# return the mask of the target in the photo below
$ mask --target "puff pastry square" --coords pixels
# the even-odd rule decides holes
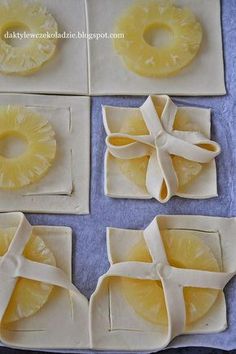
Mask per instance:
[[[53,56],[39,71],[28,76],[0,75],[0,92],[36,93],[65,94],[88,94],[88,75],[87,42],[85,38],[76,39],[70,38],[57,38],[56,50]],[[58,25],[58,32],[62,35],[75,35],[86,32],[86,28],[85,7],[84,0],[62,0],[59,2],[56,0],[39,0],[39,3],[49,11],[55,19]]]
[[[174,5],[181,7],[187,7],[193,12],[203,28],[203,40],[200,51],[192,63],[179,73],[179,75],[167,78],[151,78],[140,76],[127,69],[123,63],[121,58],[116,52],[113,46],[112,39],[92,40],[88,43],[89,50],[90,84],[90,93],[96,95],[105,95],[109,94],[116,95],[122,94],[131,95],[159,94],[182,95],[223,95],[226,93],[224,80],[224,71],[221,30],[220,0],[204,0],[200,1],[190,0],[175,0]],[[87,14],[88,28],[90,33],[114,33],[116,23],[118,20],[134,2],[133,0],[123,0],[119,1],[113,0],[87,0]],[[212,8],[214,8],[214,15],[212,15]]]
[[[174,195],[185,198],[202,199],[217,196],[215,157],[220,153],[220,146],[210,139],[211,119],[210,109],[205,109],[193,107],[177,107],[168,96],[149,96],[140,108],[127,108],[107,106],[103,106],[103,120],[107,136],[106,141],[107,149],[105,157],[105,194],[111,197],[122,198],[149,199],[153,197],[160,202],[165,203]],[[179,173],[177,163],[181,164]],[[195,173],[196,168],[200,170]]]
[[[8,228],[15,228],[15,233],[8,250],[1,258],[1,274],[4,273],[4,284],[2,284],[4,290],[0,298],[1,318],[3,317],[6,307],[14,289],[16,282],[19,277],[37,281],[53,285],[53,290],[45,305],[33,315],[29,317],[22,318],[14,322],[2,323],[0,333],[1,341],[4,345],[21,347],[26,348],[50,348],[87,347],[88,343],[88,301],[77,289],[71,282],[71,265],[72,233],[70,228],[64,227],[38,226],[31,226],[22,213],[9,213],[0,215],[0,225],[1,229]],[[56,261],[56,266],[35,262],[25,258],[22,253],[32,232],[43,240],[54,256]]]
[[[55,137],[57,144],[57,150],[56,157],[51,166],[47,174],[37,182],[17,190],[0,190],[0,211],[11,211],[20,210],[30,212],[53,213],[78,214],[87,214],[89,211],[89,195],[90,163],[90,98],[84,97],[22,95],[12,95],[2,94],[0,97],[0,105],[18,105],[23,106],[38,113],[47,119],[52,126],[55,132]]]
[[[100,278],[95,292],[92,296],[90,303],[90,322],[92,345],[95,349],[130,350],[159,350],[166,347],[173,338],[184,333],[211,333],[223,331],[227,326],[225,297],[221,290],[210,310],[199,320],[190,325],[186,326],[185,309],[183,290],[185,286],[216,289],[222,289],[235,274],[236,269],[234,232],[236,219],[199,216],[177,216],[157,216],[144,231],[107,228],[108,257],[110,262],[110,268],[107,273]],[[163,243],[164,230],[184,232],[193,232],[211,251],[220,266],[219,271],[193,270],[170,266]],[[119,282],[122,277],[133,279],[142,279],[150,281],[161,281],[164,293],[168,316],[168,326],[160,324],[149,322],[134,311],[133,306],[125,297]],[[137,243],[144,240],[153,260],[149,263],[127,260],[127,255]]]

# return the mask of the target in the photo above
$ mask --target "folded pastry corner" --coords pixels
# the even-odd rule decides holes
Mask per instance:
[[[210,139],[210,109],[187,107],[178,107],[167,95],[149,96],[140,108],[103,107],[103,114],[104,126],[107,134],[106,141],[107,151],[105,169],[105,193],[111,197],[122,198],[154,198],[163,204],[175,195],[187,198],[209,198],[217,195],[216,172],[214,159],[220,152],[220,145]]]

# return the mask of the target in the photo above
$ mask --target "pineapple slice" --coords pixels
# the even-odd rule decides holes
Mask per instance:
[[[180,8],[173,6],[169,1],[163,2],[153,0],[135,2],[117,22],[115,32],[124,34],[124,38],[120,38],[114,39],[114,47],[118,54],[122,56],[124,62],[128,69],[142,76],[151,77],[166,77],[176,75],[185,67],[191,63],[199,51],[202,40],[202,27],[190,10],[186,8]],[[172,34],[172,38],[168,44],[160,47],[156,47],[150,44],[145,41],[145,36],[149,31],[154,30],[166,30]]]
[[[197,177],[202,170],[202,165],[199,163],[185,159],[181,157],[175,156],[172,157],[172,161],[178,180],[178,186],[179,190],[184,187],[185,187]]]
[[[23,278],[19,278],[3,318],[3,322],[7,323],[19,320],[19,319],[31,316],[41,309],[41,308],[47,301],[51,293],[53,286],[49,284]],[[37,262],[55,266],[56,264],[55,258],[52,252],[47,247],[44,242],[39,236],[33,234],[26,245],[23,255],[28,259]],[[15,228],[8,228],[6,229],[0,229],[0,256],[3,256],[7,251],[15,232]]]
[[[120,170],[127,178],[133,182],[142,189],[145,189],[146,179],[146,173],[149,160],[149,156],[144,156],[144,157],[127,160],[120,159],[116,159],[119,166]],[[177,175],[179,184],[179,188],[181,191],[185,187],[197,177],[202,170],[202,165],[196,162],[187,160],[181,157],[176,156],[172,156],[173,165]],[[148,130],[144,121],[141,115],[135,115],[124,121],[124,122],[120,129],[120,133],[126,133],[132,135],[142,135],[149,134]],[[179,130],[186,130],[184,131],[193,130],[199,130],[194,124],[190,122],[186,114],[181,113],[177,112],[176,117],[174,124],[174,129]],[[160,117],[162,112],[163,107],[159,106],[155,106]],[[117,139],[116,144],[119,145],[119,141]],[[123,139],[120,144],[124,143]]]
[[[146,173],[149,160],[149,156],[144,156],[146,157],[137,158],[129,160],[125,160],[117,159],[120,171],[130,180],[136,184],[139,188],[143,189],[145,188],[146,180]]]
[[[162,237],[169,263],[173,266],[182,268],[212,271],[220,271],[217,261],[210,249],[202,240],[190,231],[176,230],[162,230]],[[146,320],[156,324],[166,325],[168,321],[164,295],[161,282],[159,281],[133,279],[125,278],[121,278],[122,291],[128,303],[132,306],[136,313]],[[215,302],[220,291],[215,289],[185,287],[184,290],[184,297],[186,309],[186,324],[190,324],[202,318],[211,308]],[[128,261],[152,262],[151,257],[147,248],[144,240],[134,246],[128,256]]]
[[[39,70],[43,64],[47,62],[54,54],[56,47],[56,34],[58,31],[57,23],[51,14],[48,13],[46,8],[35,2],[20,0],[6,0],[0,4],[0,72],[5,74],[28,75],[33,73]],[[23,47],[12,46],[6,42],[4,35],[6,31],[10,31],[13,27],[22,27],[22,29],[26,28],[31,34],[39,36],[30,39],[29,44]]]
[[[0,106],[0,142],[9,137],[15,137],[26,142],[27,146],[26,151],[17,157],[8,158],[0,153],[0,189],[6,190],[17,189],[38,181],[40,179],[46,174],[52,163],[56,154],[56,145],[55,134],[51,126],[45,118],[34,112],[26,108],[18,106]]]
[[[149,159],[148,155],[144,157],[126,160],[117,159],[118,164],[121,171],[127,178],[134,182],[137,186],[141,188],[145,188],[146,178],[146,172],[148,164]],[[124,122],[120,130],[121,133],[127,133],[131,135],[144,135],[149,134],[148,130],[144,121],[141,115],[135,115],[137,116],[132,116]]]
[[[179,109],[176,114],[175,119],[173,126],[173,130],[186,131],[190,131],[201,132],[198,125],[190,121],[187,113],[186,112]]]

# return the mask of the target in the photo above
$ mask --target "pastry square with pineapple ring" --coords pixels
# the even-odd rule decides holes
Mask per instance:
[[[90,324],[92,331],[92,343],[95,348],[102,350],[149,350],[156,351],[167,347],[174,338],[182,334],[211,333],[221,332],[227,328],[226,306],[223,288],[236,273],[236,264],[234,254],[236,245],[233,236],[236,223],[236,218],[226,218],[199,216],[176,215],[162,216],[156,217],[145,230],[133,230],[113,228],[107,228],[107,249],[110,268],[106,274],[100,277],[97,287],[90,301]]]
[[[190,96],[195,95],[224,95],[226,92],[224,78],[224,67],[222,45],[220,0],[176,0],[172,1],[166,0],[99,0],[87,0],[87,18],[89,33],[104,33],[112,36],[89,41],[90,93],[94,95],[126,95],[165,94]],[[156,64],[161,72],[163,68],[168,69],[173,66],[173,76],[155,77],[155,66]],[[176,15],[167,19],[164,14],[165,6],[172,4],[176,9]],[[193,21],[193,26],[182,33],[186,19],[187,25]],[[180,60],[187,65],[179,71],[174,69],[179,65]],[[193,35],[192,42],[185,58],[184,53],[189,41]],[[199,23],[202,34],[194,34],[195,29],[199,29]],[[145,71],[154,70],[145,76]],[[181,18],[181,9],[183,9],[183,15]],[[156,9],[160,3],[160,10]],[[211,13],[214,7],[214,14]],[[115,37],[116,33],[119,37]]]
[[[27,139],[23,147],[24,151],[19,150],[18,139],[5,142],[3,132],[0,131],[1,168],[0,195],[1,200],[0,207],[1,211],[21,210],[31,212],[81,214],[89,213],[89,176],[90,110],[90,100],[86,97],[65,97],[26,95],[13,95],[1,94],[0,99],[0,111],[6,109],[9,121],[16,118],[10,116],[11,112],[17,115],[17,127],[23,124]],[[42,154],[46,154],[45,145],[48,140],[49,144],[55,144],[52,161],[47,162]],[[33,124],[37,117],[46,121],[47,125],[42,120],[40,133],[45,135],[36,135]],[[27,161],[20,161],[31,147]],[[5,158],[10,152],[15,158]],[[41,171],[44,164],[46,169],[45,173]],[[24,117],[28,114],[29,123]],[[39,136],[37,145],[34,139]],[[26,121],[21,122],[20,117]],[[7,175],[9,180],[7,184]],[[7,161],[8,165],[4,166]]]
[[[37,1],[21,0],[0,0],[0,28],[1,32],[0,77],[0,92],[37,93],[64,94],[88,94],[88,76],[87,43],[86,38],[77,38],[78,33],[86,33],[85,7],[84,0],[41,0]],[[22,36],[26,33],[30,36],[19,40],[3,37],[9,33]],[[37,71],[30,68],[36,66]],[[20,70],[23,65],[22,73]]]
[[[0,244],[2,280],[4,284],[4,290],[1,294],[0,299],[1,326],[0,331],[1,343],[10,347],[31,348],[59,348],[78,347],[83,348],[88,346],[88,301],[71,282],[72,276],[71,260],[72,254],[72,231],[69,227],[41,226],[31,226],[22,213],[5,213],[0,215]]]
[[[138,108],[103,106],[103,120],[106,133],[106,142],[107,150],[105,156],[105,195],[115,198],[147,199],[154,198],[160,202],[165,203],[174,195],[185,198],[203,199],[217,196],[217,180],[215,158],[220,152],[220,146],[210,139],[211,133],[211,110],[203,108],[178,106],[166,94],[147,97],[142,106]]]

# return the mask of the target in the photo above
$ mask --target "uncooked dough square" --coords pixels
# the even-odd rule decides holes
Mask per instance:
[[[107,228],[107,245],[108,257],[111,267],[106,274],[100,277],[96,290],[92,296],[90,302],[90,322],[92,347],[101,350],[122,350],[145,351],[150,350],[155,351],[159,350],[164,338],[167,334],[166,330],[149,323],[138,316],[122,295],[119,280],[121,276],[126,276],[138,278],[138,266],[140,273],[142,268],[140,264],[133,262],[127,262],[127,256],[130,250],[142,239],[144,235],[142,230],[132,230],[112,228]],[[203,240],[208,245],[218,261],[222,271],[229,280],[235,275],[236,264],[235,255],[235,238],[233,237],[236,223],[236,218],[226,218],[185,215],[162,215],[156,217],[153,222],[157,222],[160,232],[164,229],[190,231]],[[206,316],[192,325],[187,327],[184,332],[188,334],[201,333],[212,333],[222,331],[227,327],[226,308],[224,294],[222,291],[213,306]],[[150,246],[154,234],[148,231],[149,244]],[[145,274],[149,272],[147,267],[143,269],[142,278],[146,278]],[[152,268],[151,272],[154,270],[156,263],[154,263]]]
[[[54,55],[40,70],[33,74],[28,76],[21,76],[0,74],[0,92],[44,93],[67,94],[88,94],[87,43],[85,38],[69,38],[67,39],[58,39],[56,51]],[[84,0],[39,0],[40,4],[45,5],[48,10],[58,23],[58,29],[59,33],[76,34],[86,32],[85,4]]]
[[[64,289],[54,286],[49,298],[45,305],[37,312],[33,315],[5,325],[1,329],[1,339],[4,345],[13,346],[24,348],[40,349],[78,347],[83,348],[88,346],[88,305],[87,301],[82,294],[75,295]],[[33,232],[43,240],[55,257],[57,267],[64,271],[70,281],[72,278],[71,256],[72,258],[72,230],[67,227],[43,226],[33,226]],[[11,226],[4,221],[5,215],[1,213],[0,223],[0,227],[7,227]],[[10,213],[6,219],[9,221]]]
[[[151,199],[150,195],[146,189],[136,185],[133,181],[127,178],[122,172],[117,160],[107,149],[105,156],[105,166],[104,191],[105,195],[114,198],[145,199]],[[201,172],[189,185],[185,186],[184,191],[178,191],[177,196],[185,198],[204,199],[218,196],[217,187],[217,175],[215,159],[206,164],[204,164]],[[120,131],[122,124],[136,114],[140,114],[139,108],[114,107],[112,106],[103,106],[103,117],[106,134],[116,133]],[[209,109],[196,107],[183,107],[178,107],[178,112],[186,113],[188,118],[189,122],[195,126],[209,139],[211,138],[211,110]]]
[[[46,117],[56,133],[57,149],[56,158],[48,172],[39,182],[15,191],[0,191],[0,211],[9,211],[20,210],[30,212],[53,213],[78,214],[89,214],[90,151],[90,100],[88,97],[58,96],[14,95],[2,94],[0,97],[0,105],[21,105],[36,111]]]
[[[122,285],[120,279],[111,279],[109,282],[109,288],[111,328],[112,331],[119,330],[123,330],[148,331],[162,333],[163,331],[162,327],[145,320],[135,312],[125,298],[122,292]],[[109,257],[111,264],[127,261],[127,256],[134,246],[143,239],[143,233],[139,231],[116,229],[109,228],[107,236],[108,238],[108,250],[110,257]],[[202,333],[217,332],[223,328],[226,324],[225,300],[223,295],[220,295],[213,307],[205,316],[190,326],[186,327],[186,333]],[[217,260],[217,261],[222,271],[222,255],[220,235],[217,231],[210,232],[195,230],[191,230],[194,235],[202,240],[211,250]],[[188,230],[182,230],[183,233],[190,231]],[[170,229],[174,231],[179,229]]]
[[[177,76],[166,78],[148,78],[140,76],[128,70],[124,65],[121,57],[114,51],[113,46],[112,39],[90,40],[88,44],[89,52],[90,88],[90,93],[94,95],[104,95],[131,94],[135,95],[152,94],[163,94],[184,95],[188,96],[195,95],[224,95],[226,92],[224,78],[224,67],[222,46],[221,19],[220,0],[174,0],[174,4],[178,6],[186,7],[190,8],[202,24],[203,30],[203,41],[200,51],[192,63],[183,70]],[[134,1],[132,0],[87,0],[87,14],[88,28],[90,33],[113,33],[115,22],[120,16]]]

